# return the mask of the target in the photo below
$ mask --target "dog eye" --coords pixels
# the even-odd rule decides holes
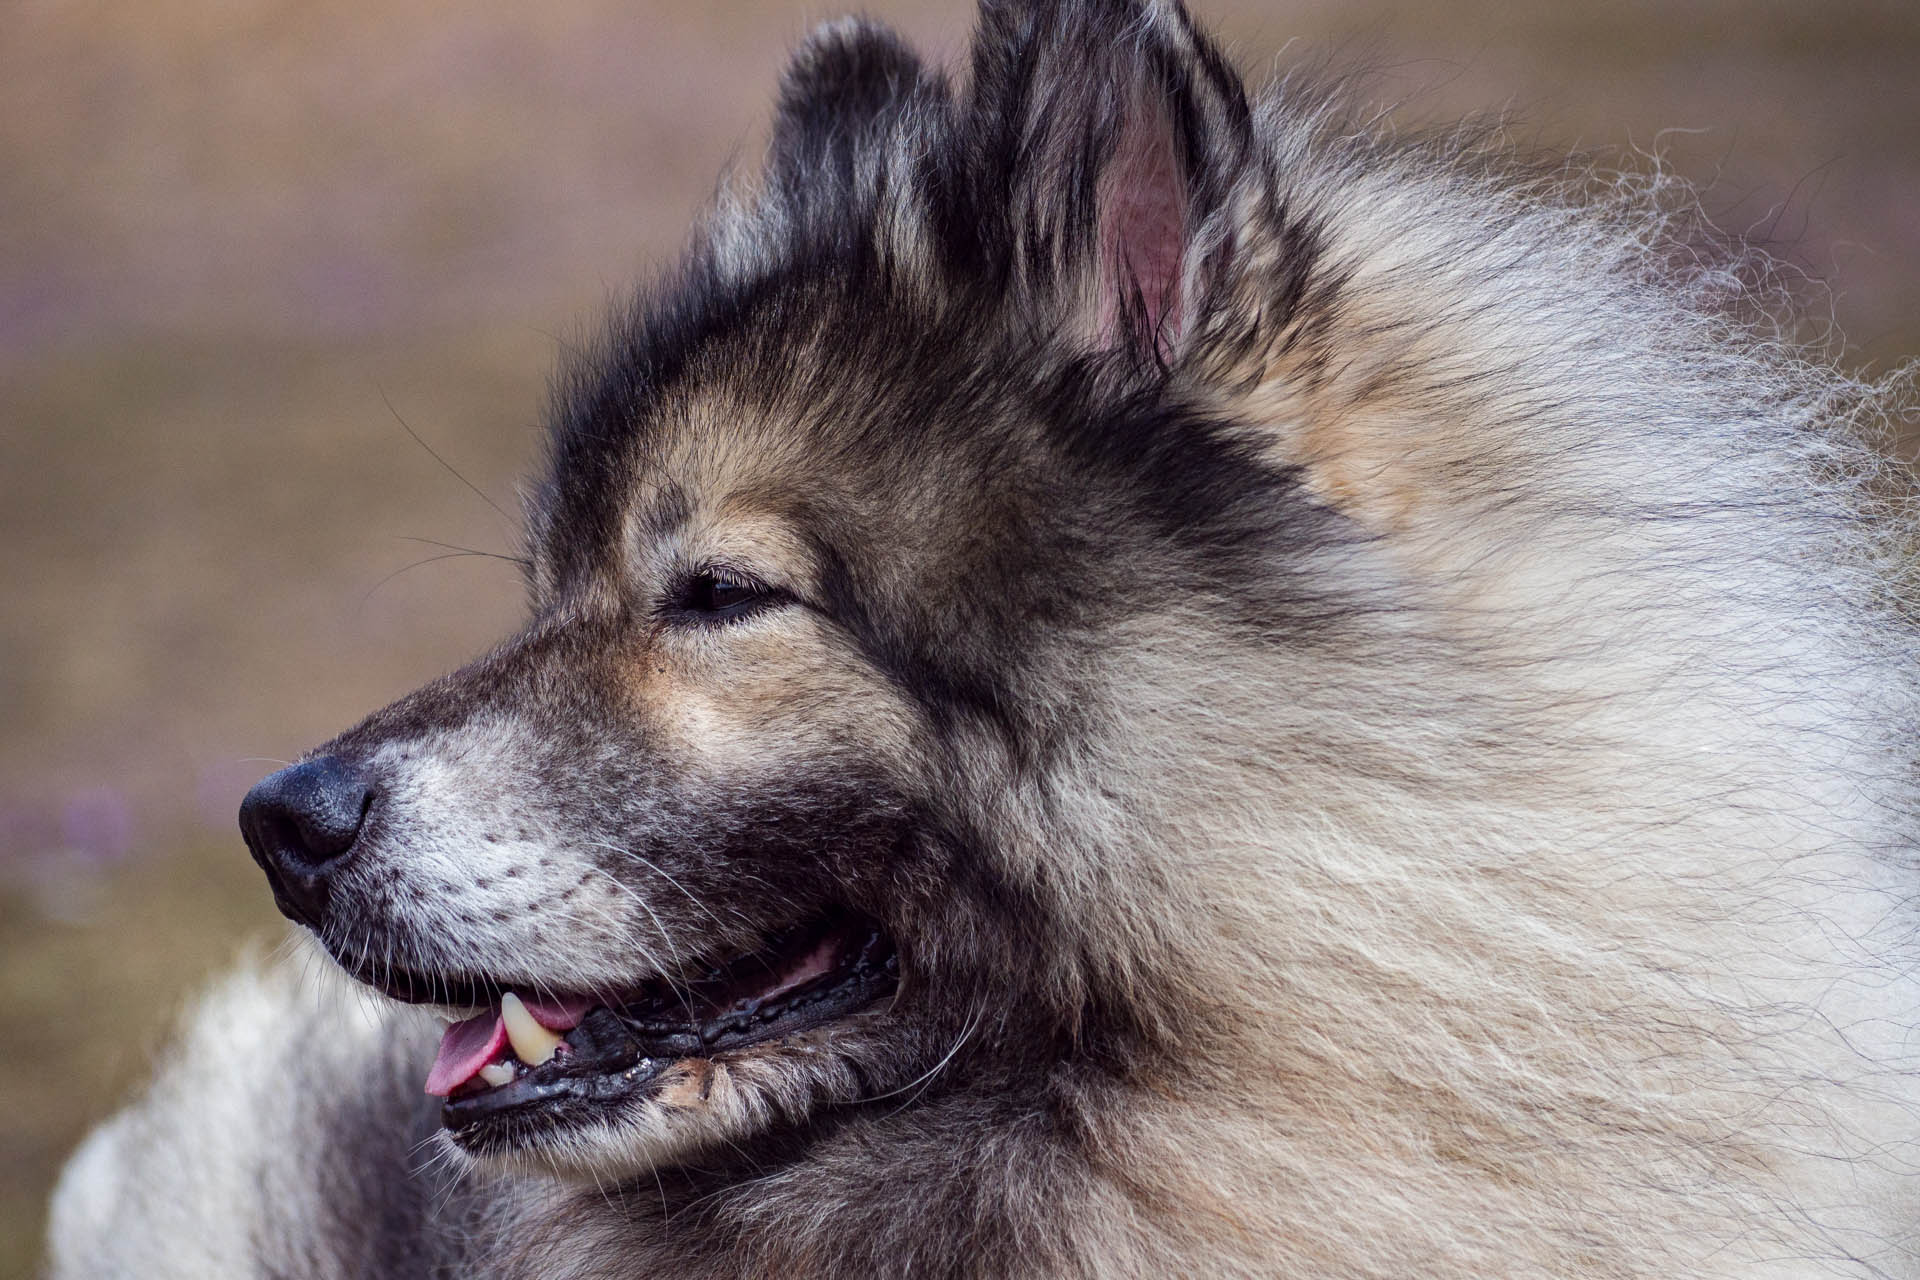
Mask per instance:
[[[698,621],[729,622],[739,620],[780,600],[780,593],[736,571],[715,568],[698,571],[685,581],[675,602],[677,611]]]

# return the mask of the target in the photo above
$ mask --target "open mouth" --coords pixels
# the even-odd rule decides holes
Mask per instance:
[[[645,1088],[678,1060],[707,1057],[801,1034],[859,1011],[898,988],[898,959],[890,939],[871,921],[842,914],[787,929],[753,951],[713,963],[690,982],[658,980],[636,991],[607,995],[502,990],[487,981],[431,980],[404,972],[382,974],[374,984],[399,999],[482,1007],[482,1012],[448,1027],[426,1082],[426,1092],[445,1098],[442,1125],[456,1134],[507,1122],[516,1127],[586,1118]]]

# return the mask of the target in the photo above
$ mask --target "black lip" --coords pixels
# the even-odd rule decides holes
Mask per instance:
[[[647,1087],[677,1061],[707,1057],[797,1035],[858,1012],[898,990],[898,954],[883,931],[870,926],[851,948],[839,969],[777,998],[698,1018],[697,990],[680,1003],[679,1017],[667,1017],[658,999],[623,1009],[594,1008],[565,1039],[569,1051],[527,1071],[507,1084],[452,1096],[442,1106],[442,1125],[461,1139],[491,1136],[494,1129],[520,1132],[584,1122]]]
[[[547,988],[540,980],[526,976],[489,977],[455,972],[426,973],[366,956],[341,956],[328,946],[329,955],[355,980],[401,1003],[442,1005],[454,1008],[478,1009],[497,1004],[508,991],[542,991]],[[703,975],[679,984],[658,983],[658,993],[620,1004],[638,1019],[648,1009],[659,1011],[665,1020],[679,1013],[684,1024],[690,994],[696,996],[725,985],[727,965],[710,964]],[[830,917],[826,920],[790,927],[770,936],[759,953],[779,952],[808,935],[818,937],[833,923],[843,923],[851,917]],[[731,964],[738,968],[754,963],[758,954],[736,958]],[[877,927],[869,924],[865,928],[885,939]]]
[[[414,1004],[435,1004],[464,1008],[478,1008],[497,1003],[507,990],[536,990],[539,985],[529,981],[516,984],[460,974],[431,976],[401,967],[360,958],[352,960],[335,955],[335,959],[351,977],[397,1001]]]
[[[612,1071],[576,1072],[537,1068],[506,1085],[447,1100],[442,1109],[442,1127],[459,1136],[473,1136],[503,1121],[533,1127],[528,1121],[537,1115],[540,1128],[587,1121],[596,1109],[612,1105],[649,1085],[678,1059],[643,1057]]]

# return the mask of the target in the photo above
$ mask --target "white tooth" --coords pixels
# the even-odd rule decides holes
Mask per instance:
[[[515,1077],[515,1071],[511,1064],[503,1062],[491,1063],[481,1068],[478,1074],[480,1078],[490,1086],[498,1087],[512,1082]]]
[[[515,994],[508,991],[502,998],[501,1013],[508,1039],[517,1058],[527,1065],[538,1066],[553,1058],[562,1038],[538,1023]]]

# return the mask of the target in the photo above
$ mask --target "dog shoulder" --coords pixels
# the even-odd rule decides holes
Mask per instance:
[[[247,962],[198,999],[148,1091],[89,1137],[66,1166],[50,1207],[49,1274],[53,1279],[122,1277],[339,1276],[409,1273],[429,1233],[420,1232],[435,1202],[430,1153],[420,1144],[432,1130],[431,1108],[402,1062],[417,1059],[425,1029],[405,1010],[380,1009],[313,964]]]

